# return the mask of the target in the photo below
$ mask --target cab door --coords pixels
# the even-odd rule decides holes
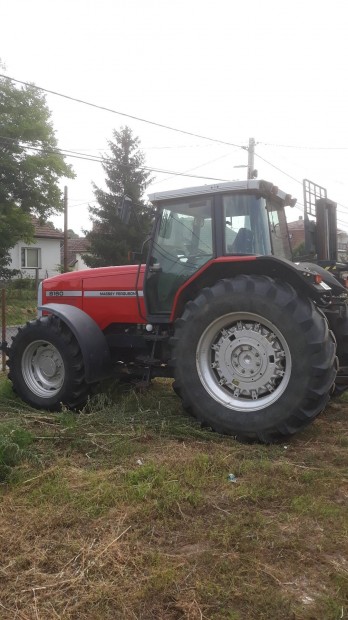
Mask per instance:
[[[176,200],[159,207],[159,212],[154,237],[147,264],[145,284],[145,298],[148,315],[169,315],[171,311],[175,294],[185,281],[195,274],[204,264],[213,258],[214,254],[213,242],[212,197],[195,197]]]

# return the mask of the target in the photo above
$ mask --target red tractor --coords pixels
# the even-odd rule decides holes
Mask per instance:
[[[295,204],[291,197],[263,180],[248,180],[153,194],[150,198],[157,209],[153,232],[149,240],[146,264],[100,268],[59,275],[43,281],[39,290],[39,318],[20,329],[8,351],[10,376],[15,391],[33,407],[58,410],[63,404],[74,409],[83,406],[93,385],[108,377],[174,377],[174,391],[182,398],[184,408],[206,426],[241,439],[268,442],[294,433],[307,425],[324,409],[335,386],[337,372],[336,339],[339,339],[338,356],[342,366],[348,364],[347,290],[327,269],[311,263],[293,263],[284,207]]]

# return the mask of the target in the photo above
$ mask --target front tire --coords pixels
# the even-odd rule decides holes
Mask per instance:
[[[26,402],[36,408],[41,408],[57,412],[64,405],[70,408],[82,407],[86,402],[89,390],[84,378],[84,365],[79,345],[67,326],[56,317],[49,316],[28,323],[25,327],[21,328],[13,339],[12,345],[8,351],[9,378],[12,382],[14,391]]]
[[[233,435],[242,440],[257,440],[268,443],[280,437],[290,435],[309,424],[325,408],[336,375],[335,352],[336,346],[325,317],[309,299],[301,298],[291,286],[264,276],[243,276],[222,280],[211,288],[204,289],[194,301],[188,303],[181,319],[177,321],[173,343],[173,362],[175,369],[175,390],[183,400],[184,407],[204,424],[219,432]]]

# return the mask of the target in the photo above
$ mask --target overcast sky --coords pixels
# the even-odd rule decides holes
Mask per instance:
[[[140,139],[147,165],[157,169],[228,180],[246,178],[246,168],[234,167],[247,164],[247,152],[239,147],[247,145],[250,136],[257,142],[255,162],[259,177],[271,181],[298,199],[299,206],[292,211],[291,219],[297,219],[303,210],[302,179],[307,178],[326,188],[331,199],[339,203],[339,227],[348,229],[348,85],[347,75],[348,47],[348,4],[343,0],[304,0],[287,3],[277,0],[216,0],[212,3],[201,0],[121,0],[1,0],[1,56],[8,76],[150,121],[230,143],[236,146],[212,142],[162,128],[51,95],[47,99],[60,148],[92,155],[107,153],[107,142],[114,131],[127,123]],[[88,206],[94,199],[92,180],[102,187],[105,176],[99,163],[68,158],[78,176],[67,182],[69,194],[69,226],[79,233],[89,227]],[[155,182],[148,188],[150,192],[209,183],[208,179],[154,173]],[[60,227],[63,223],[59,216],[54,222]]]

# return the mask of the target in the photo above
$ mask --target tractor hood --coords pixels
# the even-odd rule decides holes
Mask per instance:
[[[60,274],[44,280],[44,285],[49,289],[59,287],[63,283],[70,283],[74,285],[78,282],[80,282],[97,278],[110,277],[114,276],[116,278],[122,275],[131,277],[139,271],[139,265],[122,265],[120,266],[113,266],[94,268]],[[141,271],[143,272],[146,265],[141,265]]]
[[[145,313],[143,294],[143,280],[145,266],[127,265],[89,269],[71,273],[66,273],[44,280],[40,286],[38,297],[38,306],[42,307],[49,304],[73,306],[85,312],[103,329],[113,322],[122,323],[129,322],[137,324],[143,322]]]
[[[82,298],[86,295],[91,295],[91,291],[99,291],[101,296],[111,294],[115,296],[119,295],[123,293],[128,296],[135,295],[135,291],[142,291],[145,265],[140,266],[134,265],[122,265],[89,269],[61,274],[44,280],[40,286],[39,295],[39,302],[46,303],[59,300],[63,303],[67,303],[82,307]]]

